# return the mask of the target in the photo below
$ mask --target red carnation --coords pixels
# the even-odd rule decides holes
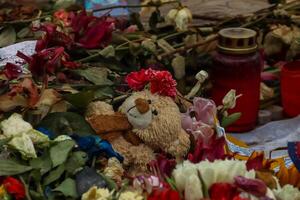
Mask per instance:
[[[213,200],[243,200],[239,198],[239,196],[240,192],[239,192],[237,187],[235,185],[228,183],[216,183],[212,185],[209,190],[210,199]]]
[[[180,197],[179,193],[177,191],[170,188],[157,188],[159,189],[154,189],[150,195],[148,196],[147,200],[181,200]]]
[[[162,95],[173,97],[175,97],[177,93],[176,88],[176,82],[172,77],[171,73],[167,71],[159,71],[156,73],[154,73],[152,79],[151,77],[150,85],[150,89],[152,93],[156,93]]]
[[[5,188],[5,189],[9,194],[13,195],[16,200],[21,200],[25,198],[25,189],[23,184],[18,180],[12,177],[7,177],[7,178],[3,180],[3,184]]]
[[[150,91],[155,94],[163,95],[171,97],[175,97],[177,92],[176,89],[176,81],[173,79],[171,74],[167,71],[163,71],[153,70],[150,68],[146,70],[144,69],[143,69],[138,72],[132,72],[126,76],[126,81],[131,89],[136,90],[141,90],[148,84],[150,84]]]
[[[149,73],[151,69],[149,70],[141,69],[143,70],[141,70],[137,72],[131,72],[131,73],[127,75],[125,80],[130,88],[137,91],[142,90],[145,86],[145,85],[149,83],[151,75],[150,74],[152,73]]]

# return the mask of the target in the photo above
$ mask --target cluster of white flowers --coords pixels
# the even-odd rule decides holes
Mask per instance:
[[[2,121],[1,123],[1,127],[2,133],[5,138],[11,138],[11,139],[8,144],[9,145],[13,148],[17,150],[26,158],[35,158],[36,156],[35,147],[34,149],[34,144],[44,145],[48,145],[49,139],[45,134],[41,133],[33,128],[30,123],[27,122],[23,120],[22,116],[20,114],[14,113],[7,119]]]
[[[194,164],[189,161],[185,161],[181,164],[178,164],[173,172],[177,189],[185,194],[185,200],[198,200],[204,197],[204,194],[209,191],[203,191],[203,188],[209,189],[212,184],[220,182],[224,182],[233,183],[236,176],[243,176],[247,178],[255,178],[255,170],[247,171],[245,161],[231,160],[217,160],[213,162],[205,161],[195,164]]]

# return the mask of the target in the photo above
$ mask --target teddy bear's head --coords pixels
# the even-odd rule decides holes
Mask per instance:
[[[129,97],[125,101],[120,108],[120,112],[126,114],[129,121],[133,127],[133,131],[146,143],[154,147],[164,148],[171,143],[177,140],[179,136],[179,134],[182,130],[181,125],[181,119],[179,110],[172,98],[151,93],[147,90],[143,90],[145,91],[135,92]]]

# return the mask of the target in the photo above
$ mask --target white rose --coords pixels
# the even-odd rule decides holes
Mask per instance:
[[[183,9],[179,10],[176,16],[175,20],[176,28],[180,31],[186,31],[188,29],[188,25],[192,20],[192,15],[191,11],[187,8],[181,8]]]

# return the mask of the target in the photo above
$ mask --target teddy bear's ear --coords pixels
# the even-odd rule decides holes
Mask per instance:
[[[95,115],[88,118],[87,119],[91,126],[95,131],[98,134],[102,134],[112,132],[124,131],[129,130],[132,128],[130,123],[128,122],[127,117],[125,114],[116,112],[118,113],[116,113],[112,115]]]

